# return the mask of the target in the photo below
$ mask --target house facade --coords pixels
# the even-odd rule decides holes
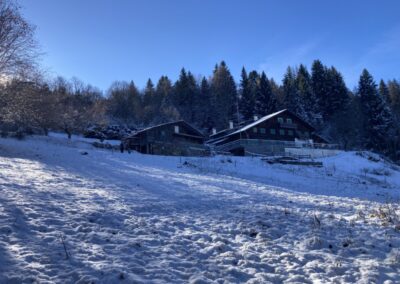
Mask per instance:
[[[210,138],[207,142],[208,145],[218,152],[224,152],[239,155],[261,154],[265,155],[285,153],[289,148],[331,148],[329,142],[323,138],[315,134],[315,128],[288,110],[284,109],[275,113],[265,116],[246,125],[222,131],[210,136]]]
[[[204,144],[205,136],[198,130],[184,121],[176,121],[158,125],[141,130],[126,138],[125,138],[123,142],[126,148],[135,151],[146,154],[166,155],[187,156],[202,156],[208,153],[207,148]]]

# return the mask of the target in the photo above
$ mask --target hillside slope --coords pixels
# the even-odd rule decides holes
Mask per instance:
[[[397,168],[369,153],[344,153],[339,156],[323,159],[324,168],[314,168],[278,165],[269,165],[257,158],[231,158],[227,157],[197,158],[163,157],[121,153],[95,149],[85,140],[68,141],[58,137],[36,137],[21,141],[0,138],[0,283],[40,282],[115,283],[155,283],[282,283],[337,282],[344,283],[398,283],[400,272],[400,227],[399,223],[400,173]]]

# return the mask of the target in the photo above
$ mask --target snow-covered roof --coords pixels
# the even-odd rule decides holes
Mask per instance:
[[[287,109],[283,109],[283,110],[273,113],[263,117],[256,121],[243,127],[232,133],[228,134],[228,136],[231,135],[237,134],[241,132],[245,131],[257,125],[278,115],[284,112]]]
[[[145,128],[136,132],[128,137],[127,138],[135,136],[138,134],[148,131],[148,130],[164,126],[173,124],[182,123],[186,124],[187,126],[197,133],[202,136],[204,136],[204,134],[200,131],[185,121],[183,120],[179,120],[177,121],[169,122],[160,124],[153,126]]]

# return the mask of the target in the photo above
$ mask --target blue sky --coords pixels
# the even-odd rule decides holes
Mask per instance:
[[[400,79],[400,0],[377,1],[367,0],[337,0],[333,1],[310,0],[248,1],[224,0],[82,0],[20,0],[25,17],[37,26],[37,37],[44,51],[43,64],[52,76],[61,75],[68,78],[75,76],[105,91],[114,80],[132,80],[141,88],[149,77],[156,81],[163,74],[175,80],[183,66],[197,76],[209,76],[217,62],[224,59],[238,82],[242,65],[248,70],[266,71],[267,75],[280,82],[287,65],[295,66],[303,63],[310,67],[312,61],[317,58],[327,65],[333,65],[341,71],[350,88],[354,87],[363,68],[367,68],[377,79]]]

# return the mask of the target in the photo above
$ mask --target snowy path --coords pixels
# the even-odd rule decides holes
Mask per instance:
[[[238,159],[238,166],[225,162],[214,175],[216,160],[211,164],[198,159],[186,159],[190,162],[186,167],[181,159],[114,153],[92,149],[81,144],[56,143],[52,140],[18,141],[0,139],[0,283],[40,282],[99,283],[243,283],[310,283],[314,282],[327,283],[400,283],[400,234],[394,225],[372,214],[380,207],[386,209],[384,199],[399,197],[399,173],[394,173],[387,189],[372,185],[336,180],[343,179],[339,171],[324,177],[323,172],[305,171],[276,166],[255,166],[258,170],[248,174]],[[80,155],[81,150],[87,151],[90,155]],[[321,187],[329,194],[321,195]],[[311,185],[307,190],[301,187],[307,184]]]

